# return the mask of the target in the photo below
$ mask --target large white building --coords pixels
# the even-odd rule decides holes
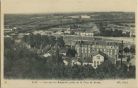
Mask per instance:
[[[119,44],[114,42],[106,42],[102,40],[98,41],[99,40],[95,41],[90,41],[92,42],[88,41],[80,41],[76,43],[75,48],[77,52],[77,56],[81,59],[88,58],[92,57],[93,54],[99,52],[101,52],[107,55],[110,60],[113,61],[111,62],[115,64],[117,59],[118,59],[119,49]]]

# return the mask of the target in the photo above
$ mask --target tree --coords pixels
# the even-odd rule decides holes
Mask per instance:
[[[76,53],[77,53],[75,49],[68,48],[66,55],[70,57],[75,57]]]
[[[113,64],[112,63],[109,59],[107,60],[105,60],[101,65],[100,64],[96,70],[96,72],[97,76],[96,74],[97,78],[103,79],[104,78],[115,78],[117,73],[117,69],[115,65]]]
[[[130,50],[127,46],[126,48],[125,46],[124,51],[126,54],[129,53]]]
[[[57,37],[57,42],[60,47],[64,47],[65,43],[63,39],[63,37],[59,37],[58,39]]]
[[[76,33],[73,31],[72,30],[70,34],[73,35]]]
[[[22,42],[19,46],[19,44],[14,44],[12,47],[14,48],[10,48],[10,51],[9,48],[5,47],[5,52],[4,50],[5,56],[4,61],[5,65],[4,63],[4,69],[5,77],[9,77],[14,78],[12,77],[21,78],[26,78],[30,77],[29,78],[37,76],[40,73],[38,73],[40,68],[38,67],[42,66],[43,68],[40,57],[39,58],[37,54],[30,51],[22,45]],[[5,43],[7,43],[6,41]]]

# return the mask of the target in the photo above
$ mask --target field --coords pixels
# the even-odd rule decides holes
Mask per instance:
[[[8,27],[13,28],[11,27],[16,27],[23,31],[24,33],[24,29],[26,31],[37,30],[44,29],[42,30],[47,30],[49,28],[53,27],[66,26],[76,24],[82,24],[92,22],[94,22],[98,24],[102,22],[107,23],[118,23],[116,24],[125,23],[134,23],[135,16],[133,12],[98,12],[100,13],[96,12],[98,13],[77,13],[61,14],[5,14],[4,21],[5,19],[4,25],[5,23],[5,28]],[[77,15],[78,16],[83,15],[87,15],[91,16],[91,18],[86,20],[83,20],[70,18],[68,17],[73,15]]]

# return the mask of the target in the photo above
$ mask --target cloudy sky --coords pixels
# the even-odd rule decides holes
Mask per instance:
[[[95,12],[104,11],[123,11],[128,12],[126,11],[133,12],[136,10],[136,0],[3,0],[3,9],[4,13],[48,13],[65,12],[82,12],[80,11],[87,12],[93,12],[97,11]]]

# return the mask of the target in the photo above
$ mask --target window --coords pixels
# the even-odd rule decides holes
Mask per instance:
[[[94,63],[93,59],[92,62],[93,63]]]
[[[100,56],[97,56],[97,59],[100,59]]]
[[[99,48],[101,48],[103,47],[99,45]]]
[[[113,51],[116,53],[114,54],[117,54],[117,50]]]
[[[99,65],[99,61],[97,61],[97,65]]]
[[[90,53],[90,50],[87,52]]]
[[[85,53],[87,53],[87,50],[85,50]]]
[[[79,52],[80,51],[78,47],[77,51]]]
[[[96,61],[94,61],[94,67],[96,67]]]

